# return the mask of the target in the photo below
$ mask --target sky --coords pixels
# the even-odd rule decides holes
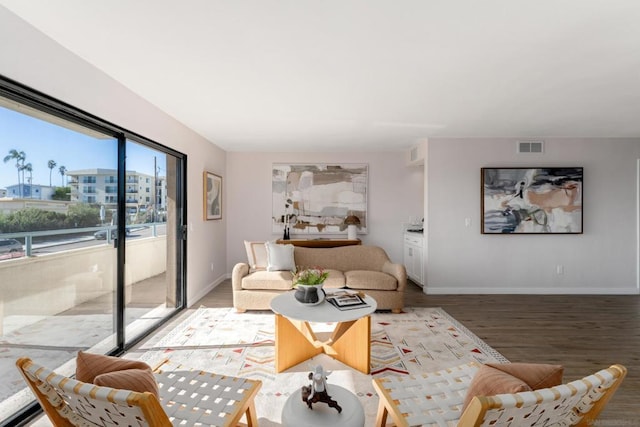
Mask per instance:
[[[60,166],[65,166],[68,171],[94,168],[117,169],[117,141],[112,138],[101,139],[95,136],[91,136],[0,106],[0,188],[18,184],[18,176],[15,160],[10,160],[6,163],[2,162],[12,148],[26,153],[25,163],[31,163],[33,170],[33,184],[49,185],[50,170],[47,161],[52,160],[57,163],[51,174],[51,185],[62,186],[62,177],[58,170]],[[159,169],[158,176],[166,176],[165,163],[165,155],[136,143],[127,142],[127,169],[150,175],[154,175],[154,155]],[[29,172],[25,172],[25,182],[28,182]]]

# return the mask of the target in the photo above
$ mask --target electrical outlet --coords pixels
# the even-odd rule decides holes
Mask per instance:
[[[212,262],[210,266],[211,271],[214,271],[214,265]]]
[[[471,218],[465,218],[465,227],[470,227],[471,225]]]
[[[557,265],[556,270],[557,275],[563,275],[564,273],[564,266],[562,265]]]

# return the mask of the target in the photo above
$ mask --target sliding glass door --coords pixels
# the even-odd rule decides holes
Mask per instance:
[[[148,331],[149,327],[165,317],[179,307],[181,299],[176,277],[179,270],[179,251],[181,215],[179,195],[179,172],[181,168],[181,160],[172,154],[158,150],[127,139],[126,148],[127,157],[126,202],[125,298],[125,316],[127,320],[127,327],[125,335],[127,342],[131,342]]]
[[[11,82],[0,78],[0,192],[0,426],[15,424],[25,412],[36,410],[37,406],[15,367],[15,360],[27,356],[65,376],[75,372],[75,358],[79,350],[105,354],[119,354],[151,331],[184,306],[184,243],[181,232],[184,221],[185,156],[179,153]]]

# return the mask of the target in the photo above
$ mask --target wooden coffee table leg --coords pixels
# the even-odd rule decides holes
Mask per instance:
[[[336,327],[331,338],[331,343],[326,346],[331,348],[334,352],[324,351],[336,359],[366,374],[370,374],[370,315],[354,321],[339,323]]]
[[[323,343],[318,340],[307,322],[292,321],[284,316],[275,314],[275,364],[276,372],[279,373],[287,369],[324,352],[330,356],[366,374],[370,374],[370,315],[354,321],[338,323],[332,334],[331,339],[327,342]]]
[[[322,346],[315,344],[316,340],[315,336],[306,322],[298,322],[294,323],[284,316],[277,314],[275,316],[275,364],[276,372],[279,373],[283,371],[323,352]]]

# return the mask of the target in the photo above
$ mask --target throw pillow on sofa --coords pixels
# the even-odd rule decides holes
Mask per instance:
[[[272,242],[268,242],[265,244],[268,262],[267,267],[267,271],[294,271],[296,267],[294,257],[294,246],[287,244],[277,244]]]
[[[266,250],[266,246],[264,241],[248,241],[244,241],[245,248],[247,255],[248,262],[251,272],[261,270],[266,270],[268,263],[268,259]]]

